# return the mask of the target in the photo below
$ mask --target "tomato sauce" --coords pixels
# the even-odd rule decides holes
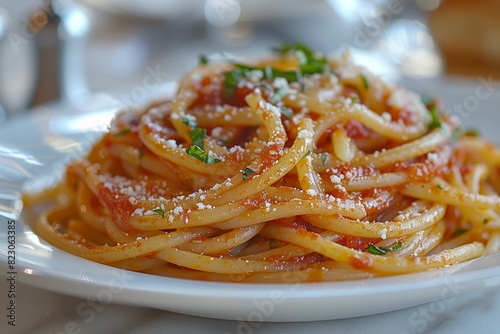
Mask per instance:
[[[106,187],[100,187],[98,192],[98,196],[101,201],[107,208],[111,216],[116,227],[125,232],[133,232],[135,231],[130,224],[130,218],[136,207],[129,202],[129,197],[113,191]]]

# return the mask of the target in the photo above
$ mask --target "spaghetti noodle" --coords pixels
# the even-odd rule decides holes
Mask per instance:
[[[64,180],[54,188],[38,195],[25,194],[24,201],[29,207],[47,200],[54,201],[33,227],[43,238],[61,249],[90,260],[126,269],[165,276],[218,281],[267,282],[348,280],[423,271],[470,260],[498,251],[500,247],[500,176],[500,150],[477,136],[462,132],[458,122],[443,113],[441,104],[435,99],[425,100],[401,87],[390,85],[350,61],[348,55],[328,59],[300,43],[276,49],[277,55],[250,65],[226,61],[203,62],[181,79],[174,98],[152,104],[143,110],[117,114],[108,132],[96,143],[85,159],[71,163],[67,168]]]

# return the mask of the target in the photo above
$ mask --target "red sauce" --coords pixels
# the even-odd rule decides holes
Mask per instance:
[[[378,238],[367,238],[351,236],[342,236],[340,240],[337,243],[344,246],[360,251],[366,250],[369,246],[369,245],[374,244],[380,241],[382,239]]]
[[[130,222],[130,217],[135,210],[137,208],[129,202],[129,197],[116,192],[114,192],[110,189],[105,187],[101,187],[98,192],[98,196],[101,201],[107,208],[116,227],[125,232],[134,232],[135,230],[131,227]]]
[[[195,88],[198,93],[198,98],[193,102],[192,107],[200,107],[206,105],[223,105],[225,104],[237,107],[242,107],[247,106],[245,99],[246,96],[251,93],[254,89],[245,85],[241,87],[237,86],[231,97],[224,97],[224,78],[221,76],[211,76],[209,77],[205,77],[200,81],[199,86]]]
[[[271,257],[266,260],[274,261],[277,266],[282,266],[285,268],[291,268],[298,267],[294,265],[299,265],[299,268],[304,267],[308,267],[315,264],[319,264],[325,261],[325,257],[319,253],[313,252],[305,255],[289,258],[284,260],[279,258],[272,259]]]
[[[387,106],[387,111],[391,114],[392,122],[398,123],[401,122],[406,126],[410,125],[411,123],[411,118],[412,114],[409,110],[402,108],[404,109],[398,109],[391,106]]]
[[[153,253],[149,253],[145,255],[146,258],[153,259],[155,258],[157,254],[156,252],[151,252]]]
[[[261,153],[260,156],[262,161],[261,162],[260,169],[256,172],[259,174],[267,170],[272,166],[277,163],[280,158],[282,157],[283,153],[282,149],[280,145],[276,143],[269,143],[269,145],[263,148]]]
[[[303,228],[298,228],[297,230],[297,234],[304,237],[307,236],[311,238],[309,239],[316,240],[320,237],[315,233],[311,234],[307,229]]]
[[[312,226],[313,225],[307,222],[306,222],[299,217],[295,217],[291,218],[281,218],[269,223],[269,224],[273,224],[277,226],[288,227],[288,228],[297,229],[311,230]]]
[[[369,138],[372,132],[368,129],[362,124],[357,121],[353,120],[350,120],[345,126],[345,131],[347,132],[347,136],[354,139],[361,138]]]
[[[371,258],[365,255],[361,255],[359,258],[355,257],[351,258],[351,264],[354,268],[362,270],[368,270],[372,269],[373,265]]]
[[[242,199],[241,202],[242,205],[252,208],[262,208],[266,205],[264,204],[269,201],[266,190],[261,192],[251,197]]]

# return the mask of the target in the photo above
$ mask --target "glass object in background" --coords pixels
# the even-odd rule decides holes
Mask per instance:
[[[0,118],[6,118],[11,114],[26,109],[33,94],[36,83],[36,53],[35,43],[33,37],[28,30],[24,29],[24,24],[27,20],[23,18],[28,17],[31,1],[15,2],[4,0],[0,0],[0,104],[3,110],[1,114]]]
[[[26,110],[32,106],[60,99],[71,102],[78,97],[88,93],[85,82],[84,56],[89,28],[89,21],[86,12],[71,0],[37,1],[29,1],[17,3],[0,0],[0,16],[5,26],[0,53],[0,92],[6,111],[6,115],[17,113]]]
[[[430,78],[438,78],[442,73],[442,61],[438,50],[431,35],[426,26],[426,8],[433,8],[429,0],[422,0],[418,2],[382,0],[373,1],[363,0],[346,1],[338,0],[328,0],[329,3],[350,28],[351,41],[342,46],[351,50],[356,61],[368,66],[378,74],[385,76],[389,80],[394,81],[402,77],[415,79]]]

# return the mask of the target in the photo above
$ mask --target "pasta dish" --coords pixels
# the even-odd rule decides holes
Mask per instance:
[[[399,86],[386,83],[363,67],[355,65],[346,54],[329,58],[297,43],[283,45],[267,58],[250,63],[200,58],[200,63],[180,80],[174,97],[152,104],[141,110],[126,111],[116,115],[109,129],[84,158],[69,164],[60,183],[42,193],[24,195],[24,204],[29,207],[45,204],[46,209],[34,225],[35,232],[57,247],[86,259],[121,268],[157,275],[200,280],[277,283],[351,280],[424,271],[467,261],[498,251],[500,247],[500,173],[500,150],[473,131],[465,131],[457,120],[445,114],[441,100],[428,96],[420,96]]]

